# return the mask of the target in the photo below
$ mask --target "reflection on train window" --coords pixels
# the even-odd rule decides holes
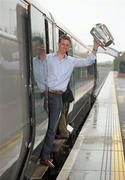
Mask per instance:
[[[35,143],[34,148],[41,142],[44,137],[46,129],[47,129],[47,90],[46,86],[47,70],[47,66],[45,58],[46,54],[45,39],[45,23],[44,16],[38,11],[33,7],[32,8],[31,14],[32,22],[31,26],[32,28],[32,48],[33,66],[34,85],[34,90],[35,104],[34,108],[35,112],[36,132],[35,139]]]
[[[82,93],[93,86],[94,82],[93,79],[94,81],[94,66],[92,65],[88,67],[83,67],[75,68],[73,72],[73,77],[71,78],[75,80],[74,81],[75,87],[74,86],[75,92],[75,101],[76,101],[81,97]],[[72,40],[73,56],[78,57],[82,57],[82,58],[87,56],[89,52],[89,50],[88,52],[85,46],[85,48],[76,41],[73,38]]]
[[[16,8],[15,4],[16,0],[15,1],[11,1],[11,3],[8,3],[8,1],[1,1],[0,6],[1,6],[0,15],[0,31],[4,33],[8,33],[16,36],[16,31],[17,33],[16,29],[17,25],[16,27]],[[7,14],[4,17],[4,21],[3,18],[3,14]]]

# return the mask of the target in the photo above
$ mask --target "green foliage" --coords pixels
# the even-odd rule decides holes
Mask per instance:
[[[120,71],[119,70],[119,66],[120,62],[121,62],[125,61],[125,52],[121,52],[123,53],[120,53],[118,57],[114,59],[114,70]]]

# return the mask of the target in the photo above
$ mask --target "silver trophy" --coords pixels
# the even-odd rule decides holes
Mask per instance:
[[[96,24],[95,27],[92,28],[90,32],[95,39],[97,39],[98,42],[100,42],[100,46],[105,49],[105,47],[107,47],[113,43],[114,45],[114,39],[110,32],[106,26],[107,25],[103,24],[99,23],[100,24]]]

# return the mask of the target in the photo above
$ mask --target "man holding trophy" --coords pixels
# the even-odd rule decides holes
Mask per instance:
[[[51,154],[53,143],[56,133],[57,126],[59,121],[59,116],[63,106],[62,97],[66,90],[72,73],[74,68],[77,67],[81,67],[88,66],[94,63],[95,63],[96,58],[96,54],[99,46],[106,47],[110,45],[113,41],[113,39],[109,31],[104,24],[98,24],[90,31],[94,38],[92,53],[86,57],[81,58],[71,57],[73,56],[68,56],[67,53],[71,45],[71,40],[69,36],[65,35],[60,36],[58,44],[58,49],[56,53],[51,53],[46,56],[46,59],[48,67],[48,73],[49,71],[48,78],[48,102],[49,116],[49,120],[47,132],[44,141],[40,156],[40,164],[42,164],[51,167],[55,167],[53,163],[52,164]],[[57,70],[61,68],[61,71]]]

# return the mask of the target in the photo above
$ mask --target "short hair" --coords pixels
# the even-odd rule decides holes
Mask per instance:
[[[38,36],[34,36],[32,39],[33,42],[37,42],[41,45],[44,46],[44,41],[42,37]]]
[[[71,45],[71,38],[69,36],[65,35],[61,35],[59,38],[59,42],[60,44],[61,40],[68,40],[70,43]]]

